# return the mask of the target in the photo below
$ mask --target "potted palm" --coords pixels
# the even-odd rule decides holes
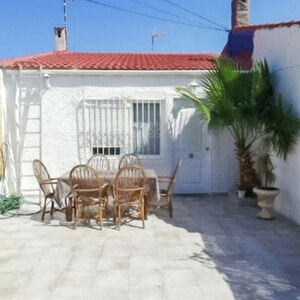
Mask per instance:
[[[220,58],[215,61],[215,65],[214,69],[208,72],[204,78],[203,84],[206,94],[206,99],[199,98],[188,89],[179,87],[176,90],[182,95],[193,101],[202,118],[207,123],[209,131],[214,132],[226,129],[234,139],[236,156],[239,162],[239,166],[240,184],[246,188],[249,195],[253,188],[260,185],[260,181],[254,166],[255,162],[254,159],[257,145],[262,141],[268,139],[274,153],[279,157],[285,159],[289,153],[293,151],[296,145],[298,133],[300,129],[300,119],[295,117],[291,107],[286,107],[281,98],[275,91],[271,83],[271,78],[267,62],[255,62],[252,69],[246,72],[236,66],[234,62],[227,58]]]

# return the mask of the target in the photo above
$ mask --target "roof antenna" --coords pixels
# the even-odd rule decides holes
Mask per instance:
[[[67,2],[68,0],[67,0],[63,0],[64,10],[64,26],[65,30],[66,44],[66,50],[68,50],[68,17]],[[75,1],[73,0],[69,0],[73,2]]]
[[[154,45],[155,39],[161,37],[165,35],[165,33],[163,32],[161,32],[153,30],[152,33],[152,52],[154,52]]]

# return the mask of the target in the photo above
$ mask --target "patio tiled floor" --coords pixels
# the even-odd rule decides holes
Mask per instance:
[[[0,299],[65,299],[96,299],[145,300],[234,299],[300,299],[300,228],[279,215],[275,221],[266,222],[255,218],[256,208],[239,208],[224,196],[175,198],[174,219],[170,220],[165,212],[160,212],[149,217],[145,230],[138,228],[141,222],[133,222],[122,227],[120,232],[115,229],[112,223],[107,223],[103,231],[82,226],[75,231],[70,227],[59,225],[57,221],[41,223],[39,215],[31,217],[16,217],[0,221]],[[53,219],[59,218],[59,212]]]

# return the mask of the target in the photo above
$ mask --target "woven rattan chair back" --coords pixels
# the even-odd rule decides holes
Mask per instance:
[[[86,165],[78,165],[73,168],[70,173],[69,177],[69,181],[75,201],[75,219],[74,226],[76,230],[78,220],[81,219],[86,220],[95,219],[100,222],[100,229],[102,229],[102,219],[101,196],[101,191],[102,181],[99,176],[98,172],[92,168]],[[98,210],[88,210],[88,206],[98,206]]]
[[[69,178],[69,182],[73,193],[77,199],[77,201],[84,202],[90,202],[89,199],[92,198],[96,198],[101,197],[101,187],[102,183],[100,178],[98,172],[92,168],[86,165],[78,165],[73,168],[70,173]]]
[[[142,167],[142,163],[139,157],[135,154],[125,154],[120,160],[119,165],[119,169],[120,169],[126,166],[131,165],[136,165]]]
[[[114,217],[116,213],[118,217],[118,230],[120,228],[122,217],[126,211],[126,209],[133,205],[137,207],[138,218],[142,220],[143,228],[145,228],[144,217],[144,199],[145,181],[146,183],[145,175],[143,170],[140,166],[134,165],[127,165],[119,170],[113,185],[114,203]]]
[[[52,183],[51,182],[51,178],[47,169],[43,163],[39,160],[37,159],[33,161],[33,171],[37,181],[45,197],[49,196],[49,195],[54,193],[54,188]],[[46,185],[45,183],[46,181]]]
[[[87,165],[95,170],[99,172],[103,171],[107,171],[110,170],[110,164],[108,159],[107,156],[106,156],[102,154],[95,154],[88,160]]]
[[[167,194],[171,194],[173,190],[173,189],[176,179],[177,174],[179,170],[181,164],[181,160],[178,160],[178,161],[171,177],[171,179],[168,185],[167,190]]]
[[[144,194],[145,184],[146,181],[144,172],[142,168],[136,165],[127,165],[119,170],[116,177],[114,184],[114,192],[115,200],[121,202],[134,202],[143,198]]]

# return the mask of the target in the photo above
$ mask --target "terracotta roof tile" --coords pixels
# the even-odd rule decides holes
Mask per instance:
[[[91,53],[79,52],[55,51],[55,52],[19,57],[12,59],[0,60],[0,67],[14,69],[20,66],[25,69],[36,69],[40,67],[47,69],[72,69],[95,70],[205,70],[213,68],[213,62],[217,55],[213,54],[167,54],[133,53]]]

